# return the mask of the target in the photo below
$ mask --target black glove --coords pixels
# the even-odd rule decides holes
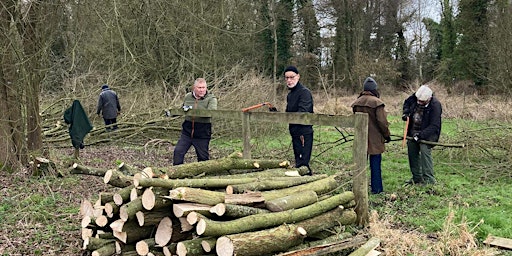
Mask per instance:
[[[385,138],[384,136],[385,142],[385,143],[389,143],[391,140],[390,136],[386,136]]]
[[[404,121],[408,121],[407,120],[408,115],[407,114],[403,114],[402,116],[402,120]]]

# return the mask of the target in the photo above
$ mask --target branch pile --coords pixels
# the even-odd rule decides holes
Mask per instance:
[[[352,192],[338,192],[339,183],[336,176],[319,175],[304,176],[309,170],[301,168],[291,168],[288,161],[243,159],[238,152],[224,158],[163,168],[146,168],[141,170],[122,164],[115,169],[100,170],[74,164],[70,173],[102,176],[105,183],[116,187],[116,192],[102,192],[94,205],[85,198],[81,204],[83,249],[95,256],[120,254],[125,255],[271,255],[296,249],[307,240],[332,239],[334,228],[355,223],[356,219],[354,196]],[[362,242],[352,246],[359,246]]]

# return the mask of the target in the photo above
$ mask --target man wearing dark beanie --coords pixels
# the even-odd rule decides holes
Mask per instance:
[[[388,121],[384,103],[380,98],[380,94],[377,90],[377,84],[373,78],[369,77],[365,79],[363,86],[363,90],[355,101],[351,105],[354,113],[358,112],[367,113],[369,118],[368,125],[368,143],[367,154],[369,158],[371,174],[371,193],[378,194],[383,192],[383,187],[381,171],[382,154],[385,150],[385,144],[391,141]]]
[[[310,90],[304,86],[299,82],[300,76],[298,69],[294,66],[288,66],[284,71],[284,76],[286,84],[289,90],[287,97],[287,101],[286,112],[302,112],[313,113],[313,99]],[[309,166],[309,162],[311,157],[313,141],[313,129],[312,125],[289,124],[289,131],[292,138],[292,142],[295,160],[295,166],[297,167],[306,166],[309,170],[309,175],[313,175]]]

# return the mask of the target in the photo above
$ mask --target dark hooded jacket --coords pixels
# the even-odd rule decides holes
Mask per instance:
[[[431,141],[434,142],[438,142],[439,140],[441,129],[441,123],[442,108],[441,104],[434,95],[425,107],[422,118],[420,131],[417,137],[421,140]],[[413,136],[413,128],[414,124],[412,120],[417,107],[422,107],[417,104],[417,98],[414,93],[404,101],[403,110],[403,115],[408,116],[410,121],[409,123],[407,136]]]
[[[287,97],[287,101],[286,112],[304,112],[313,113],[313,98],[310,90],[298,82],[297,82],[296,86],[290,89]],[[312,125],[289,124],[289,131],[292,136],[295,136],[313,133]]]
[[[98,102],[97,109],[96,113],[99,115],[101,111],[104,119],[112,119],[116,118],[118,114],[121,110],[121,108],[117,94],[115,92],[108,88],[104,89],[103,89],[99,96]]]
[[[85,137],[89,132],[93,128],[82,106],[78,100],[74,100],[71,107],[65,110],[64,115],[64,119],[65,123],[70,125],[69,128],[69,132],[71,139],[73,147],[77,148],[82,148],[84,144],[83,141]]]

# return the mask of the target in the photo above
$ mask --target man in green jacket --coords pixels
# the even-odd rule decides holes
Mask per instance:
[[[195,149],[198,161],[204,161],[209,160],[209,143],[211,139],[212,130],[211,123],[211,118],[207,117],[196,117],[186,116],[182,126],[182,130],[181,135],[175,147],[173,157],[173,164],[178,165],[183,164],[185,155],[192,145]],[[208,92],[206,80],[203,78],[197,78],[192,88],[192,92],[187,93],[184,99],[183,108],[186,111],[190,109],[204,109],[217,110],[217,99],[212,93]]]

